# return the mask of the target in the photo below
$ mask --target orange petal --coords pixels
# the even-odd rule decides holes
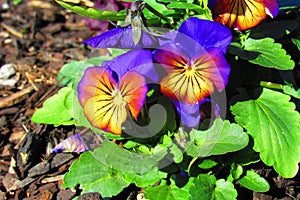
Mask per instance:
[[[125,101],[128,103],[129,109],[133,117],[137,118],[140,111],[144,103],[146,96],[147,92],[147,88],[145,80],[145,78],[139,74],[135,72],[128,72],[121,78],[119,86],[122,95]]]
[[[263,0],[221,0],[223,1],[219,3],[215,5],[217,6],[212,10],[214,11],[215,19],[214,20],[219,22],[231,28],[237,28],[240,30],[245,30],[253,27],[260,23],[261,21],[265,19],[267,15],[265,6],[263,4]]]

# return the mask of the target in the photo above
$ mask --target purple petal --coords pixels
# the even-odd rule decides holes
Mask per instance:
[[[83,41],[83,43],[87,44],[94,48],[112,48],[129,49],[142,48],[146,48],[155,47],[158,41],[155,37],[149,34],[142,30],[141,38],[138,44],[134,44],[132,28],[131,26],[124,28],[118,27],[108,31],[100,35]]]
[[[107,48],[116,46],[122,35],[122,33],[124,28],[114,28],[114,29],[107,31],[100,35],[83,41],[83,43],[87,44],[94,48]]]
[[[193,105],[177,101],[173,99],[172,100],[175,105],[177,110],[181,117],[181,122],[188,127],[192,128],[197,127],[198,127],[200,120],[201,115],[200,108],[199,106],[201,102]]]
[[[272,17],[273,18],[279,13],[279,9],[278,4],[276,0],[265,0],[261,3],[266,7],[266,13]]]
[[[142,49],[136,49],[138,50],[133,50],[121,55],[116,57],[112,60],[103,62],[102,66],[109,68],[115,72],[117,73],[119,79],[128,71],[134,71],[146,77],[150,80],[156,83],[158,82],[158,74],[152,60],[152,55],[151,51]]]
[[[88,150],[88,148],[80,134],[75,134],[73,135],[59,143],[52,151],[54,153],[69,152],[73,152],[77,153],[84,152]]]
[[[225,55],[227,48],[227,46],[231,43],[232,37],[230,29],[218,23],[207,20],[202,20],[195,17],[190,17],[190,18],[184,21],[181,25],[178,31],[181,33],[186,35],[190,37],[194,40],[195,40],[194,44],[190,42],[187,42],[180,37],[175,41],[184,45],[184,49],[189,49],[193,48],[193,46],[197,41],[204,49],[211,48],[216,48],[220,49]]]

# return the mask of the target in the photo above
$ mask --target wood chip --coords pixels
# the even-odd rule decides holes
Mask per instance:
[[[0,109],[2,108],[9,107],[16,104],[20,102],[26,98],[28,94],[34,90],[34,88],[35,87],[32,86],[28,87],[21,91],[15,93],[11,95],[0,100]]]
[[[41,183],[44,183],[42,184],[46,183],[57,182],[61,180],[62,180],[64,175],[60,175],[53,177],[49,177],[42,179]]]
[[[51,9],[53,8],[52,4],[49,3],[49,2],[34,0],[30,1],[28,3],[29,6],[39,8],[47,9]]]
[[[5,29],[10,33],[21,39],[23,38],[23,34],[17,30],[13,27],[6,24],[2,22],[1,25],[4,29]]]
[[[7,191],[13,191],[17,189],[16,185],[19,181],[20,182],[17,176],[18,175],[7,173],[4,178],[2,182],[3,186],[5,187]]]

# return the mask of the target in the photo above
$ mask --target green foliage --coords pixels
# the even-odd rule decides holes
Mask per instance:
[[[296,45],[299,51],[300,51],[300,40],[298,39],[292,38],[292,42]]]
[[[218,155],[239,150],[247,146],[248,142],[248,134],[244,133],[242,127],[236,124],[230,124],[230,122],[226,120],[224,121],[219,118],[215,120],[213,125],[209,129],[204,131],[194,130],[191,131],[190,134],[191,141],[186,142],[185,147],[187,154],[193,157],[199,157],[197,156],[206,157],[212,155]]]
[[[254,191],[259,192],[264,192],[268,191],[270,187],[267,181],[259,175],[253,171],[251,170],[247,170],[246,173],[247,174],[238,180],[238,181],[242,186]]]
[[[88,62],[84,61],[71,61],[71,62],[64,65],[60,71],[57,78],[60,82],[61,84],[66,85],[70,83],[75,82],[75,80],[82,76],[82,73],[89,67],[95,66],[94,65]]]
[[[124,20],[126,16],[126,12],[121,12],[107,11],[99,10],[92,8],[88,8],[81,6],[72,5],[59,0],[55,0],[59,5],[76,13],[85,17],[91,18],[99,20],[107,20],[118,21],[122,21]]]
[[[61,69],[57,77],[61,84],[66,85],[70,83],[74,83],[76,82],[78,83],[82,76],[84,72],[88,67],[97,66],[101,66],[102,62],[104,61],[113,59],[114,57],[126,52],[127,51],[117,49],[113,49],[112,51],[112,55],[110,56],[105,56],[93,57],[83,61],[71,61],[71,62],[64,65]],[[74,84],[75,87],[77,87],[77,84]]]
[[[214,199],[217,200],[232,200],[237,198],[237,192],[234,187],[233,183],[225,181],[224,179],[221,179],[217,181],[215,185],[216,185],[214,195]]]
[[[192,181],[192,185],[190,188],[190,199],[192,200],[196,200],[200,199],[207,200],[213,199],[214,191],[216,180],[216,179],[214,176],[206,174],[200,174],[198,177],[190,179],[191,183]]]
[[[189,199],[190,194],[189,193],[189,188],[191,187],[191,183],[186,184],[185,186],[180,188],[177,186],[176,186],[175,182],[171,180],[171,184],[169,185],[167,185],[166,181],[162,181],[159,186],[155,186],[153,187],[151,186],[146,188],[145,191],[145,198],[151,200],[172,200],[185,199]]]
[[[38,109],[33,115],[31,119],[33,123],[54,124],[55,126],[64,125],[73,125],[74,123],[72,112],[73,95],[73,91],[71,87],[65,87],[61,89],[60,89],[57,94],[54,95],[45,101],[42,108]]]
[[[154,150],[148,154],[131,152],[113,143],[108,141],[104,141],[101,145],[101,147],[97,149],[94,153],[95,158],[108,165],[115,169],[126,172],[142,174],[146,173],[158,167],[158,162],[164,158],[167,154],[164,148],[157,151]],[[110,152],[114,152],[113,154]]]
[[[237,191],[234,188],[233,184],[224,180],[225,179],[216,180],[215,176],[205,174],[201,174],[196,178],[191,179],[192,183],[193,183],[191,187],[190,188],[190,198],[188,199],[195,200],[201,199],[206,200],[231,200],[236,199],[237,195]]]
[[[245,44],[244,49],[251,52],[256,52],[260,54],[255,59],[251,60],[249,60],[249,62],[270,68],[275,68],[281,70],[290,70],[294,68],[295,64],[291,58],[291,56],[286,54],[286,50],[282,49],[282,45],[274,42],[274,39],[270,38],[266,38],[257,40],[250,38],[248,38],[245,42]]]
[[[215,161],[210,159],[204,159],[198,166],[199,168],[204,169],[209,169],[217,165],[219,163]]]
[[[13,0],[13,5],[18,5],[22,3],[24,1],[22,0]]]
[[[289,96],[269,89],[263,89],[263,92],[257,100],[251,100],[237,103],[230,108],[235,117],[237,123],[244,127],[254,140],[254,150],[260,153],[260,156],[263,162],[268,165],[273,165],[275,170],[284,177],[291,177],[295,176],[298,170],[298,163],[300,160],[300,154],[290,152],[300,152],[300,117],[299,113],[295,111],[295,103],[289,102],[290,98]],[[286,158],[289,158],[287,163]],[[257,116],[255,117],[248,117],[250,116]]]
[[[165,156],[166,152],[158,151],[152,154],[139,154],[128,151],[109,141],[104,141],[99,148],[98,148],[93,152],[88,152],[83,154],[77,162],[76,160],[64,178],[64,187],[74,188],[79,182],[84,193],[97,190],[105,197],[111,197],[111,196],[119,193],[123,188],[128,186],[130,183],[134,183],[140,187],[145,187],[154,184],[167,176],[167,173],[158,170],[158,162]],[[77,175],[81,173],[81,177]],[[110,187],[112,183],[112,187]]]
[[[212,175],[202,174],[194,178],[190,178],[188,182],[182,187],[178,187],[175,182],[171,178],[171,184],[169,185],[164,181],[161,182],[160,185],[147,187],[145,190],[145,198],[151,200],[178,200],[182,199],[191,200],[214,200],[212,199],[219,200],[231,200],[237,198],[237,192],[234,188],[233,184],[222,179],[218,180]]]
[[[167,5],[168,8],[177,9],[186,9],[195,11],[197,13],[193,16],[199,17],[197,18],[212,20],[211,12],[210,11],[207,7],[203,8],[204,7],[195,4],[182,2],[173,2]]]
[[[243,171],[243,167],[240,165],[232,164],[231,167],[230,174],[227,178],[227,181],[232,182],[235,180],[236,180],[242,175]]]
[[[79,160],[75,161],[70,168],[68,173],[66,173],[63,179],[63,188],[75,188],[77,184],[79,184],[83,194],[85,193],[97,191],[100,192],[103,198],[107,197],[111,197],[121,192],[125,187],[129,186],[129,182],[125,181],[123,175],[119,171],[112,169],[109,165],[105,165],[96,158],[92,152],[85,152],[80,156]]]
[[[296,90],[294,89],[292,85],[284,85],[283,87],[283,91],[284,93],[292,96],[298,99],[300,99],[300,89]]]

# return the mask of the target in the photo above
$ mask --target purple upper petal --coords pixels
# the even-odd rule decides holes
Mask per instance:
[[[87,44],[94,48],[112,48],[129,49],[142,48],[146,48],[155,47],[157,43],[157,39],[151,35],[142,30],[141,38],[138,44],[134,44],[132,28],[130,26],[125,28],[119,27],[115,28],[104,33],[100,35],[83,41],[83,43]]]
[[[183,22],[178,30],[181,33],[186,35],[190,37],[194,40],[197,41],[192,43],[191,41],[186,42],[186,41],[182,39],[182,36],[177,36],[176,41],[177,43],[181,43],[182,44],[184,49],[190,52],[192,48],[194,48],[196,42],[203,48],[205,49],[210,48],[216,48],[220,49],[225,55],[227,48],[227,46],[231,43],[232,37],[230,29],[218,23],[207,20],[202,20],[195,17],[191,17]],[[199,50],[197,46],[197,49],[192,52],[194,52]]]
[[[158,79],[158,75],[154,66],[152,59],[152,55],[151,51],[142,49],[136,49],[138,50],[133,50],[121,55],[116,57],[112,60],[103,62],[102,66],[109,68],[115,72],[116,72],[119,78],[123,76],[127,71],[134,71],[146,77],[150,80],[156,83],[157,83]]]

